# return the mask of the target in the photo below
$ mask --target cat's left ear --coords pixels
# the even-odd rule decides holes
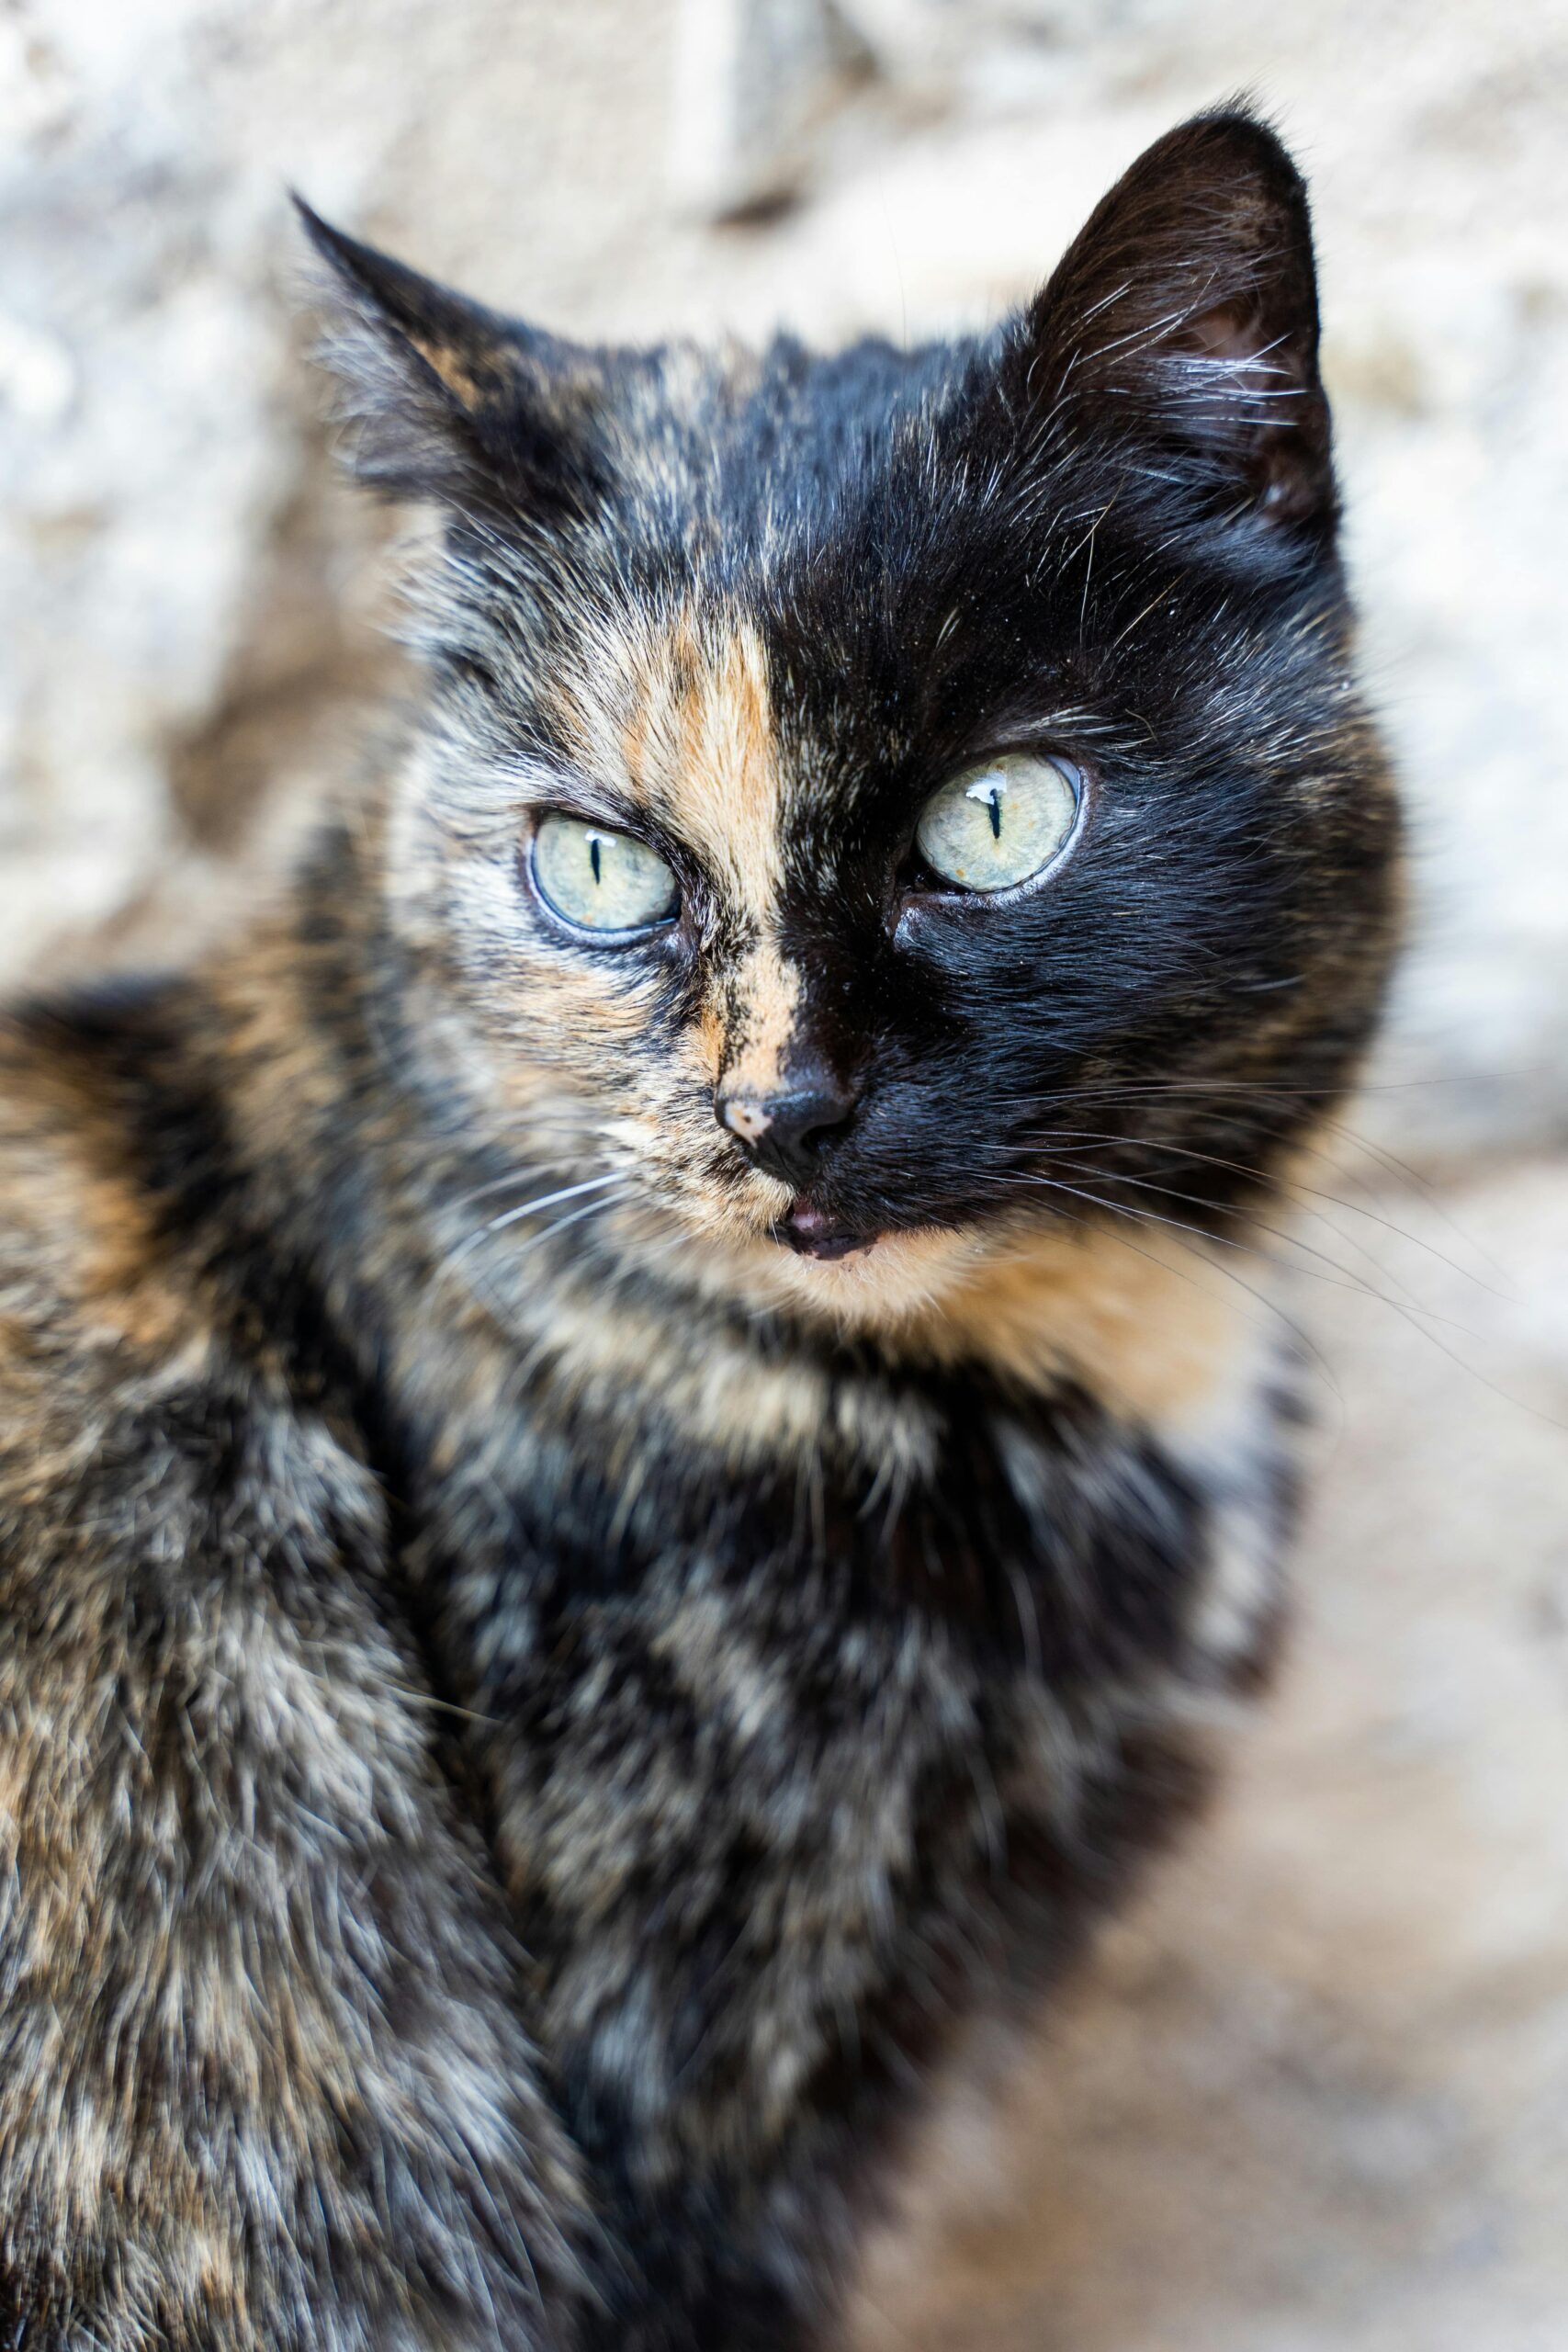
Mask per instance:
[[[342,419],[351,427],[350,461],[355,475],[388,497],[435,500],[468,512],[502,505],[540,523],[589,510],[603,488],[598,423],[604,392],[604,374],[592,352],[480,306],[330,225],[297,195],[294,200],[310,242],[328,266],[328,332],[319,355],[344,388]]]
[[[1187,484],[1213,513],[1251,515],[1274,527],[1314,534],[1332,528],[1335,506],[1328,412],[1318,372],[1319,323],[1308,199],[1302,177],[1274,132],[1240,107],[1201,116],[1177,128],[1146,151],[1101,202],[1024,318],[1009,356],[1014,386],[1046,447],[1101,434],[1153,478]]]

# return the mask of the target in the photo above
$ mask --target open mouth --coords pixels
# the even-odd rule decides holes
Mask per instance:
[[[870,1246],[876,1237],[849,1228],[799,1195],[785,1215],[773,1228],[773,1238],[801,1255],[819,1260],[838,1259]]]

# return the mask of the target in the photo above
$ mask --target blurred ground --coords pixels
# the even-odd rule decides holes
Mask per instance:
[[[1314,176],[1327,338],[1373,683],[1389,718],[1416,820],[1416,936],[1386,1047],[1354,1123],[1373,1147],[1417,1172],[1337,1215],[1338,1263],[1400,1304],[1380,1305],[1321,1267],[1301,1306],[1324,1357],[1322,1472],[1299,1577],[1303,1626],[1280,1696],[1241,1748],[1227,1805],[1111,1942],[993,2121],[950,2117],[905,2231],[872,2264],[860,2345],[1148,2352],[1564,2352],[1568,2335],[1568,563],[1567,6],[1501,12],[1474,0],[1326,0],[1267,11],[1241,0],[148,0],[0,1],[0,968],[73,968],[110,937],[134,954],[233,905],[290,808],[354,749],[398,665],[372,625],[385,525],[332,481],[292,306],[286,185],[425,267],[569,331],[639,335],[716,324],[914,334],[985,316],[1031,289],[1117,170],[1183,110],[1247,86],[1271,107]]]

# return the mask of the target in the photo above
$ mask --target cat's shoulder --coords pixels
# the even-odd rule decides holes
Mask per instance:
[[[186,1007],[146,992],[116,995],[0,1012],[0,1712],[23,1634],[52,1650],[73,1607],[130,1644],[138,1592],[164,1605],[246,1562],[271,1560],[280,1607],[298,1585],[319,1609],[328,1582],[367,1641],[362,1603],[345,1589],[378,1574],[387,1535],[383,1497],[350,1419],[321,1385],[297,1381],[267,1313],[237,1306],[220,1248],[225,1223],[216,1133],[203,1136]],[[254,1644],[258,1673],[278,1634],[258,1621]],[[193,1232],[206,1194],[211,1229]]]
[[[80,1319],[83,1329],[158,1349],[170,1337],[169,1252],[145,1175],[139,1135],[146,1081],[133,1041],[140,998],[118,990],[114,996],[21,1003],[0,1010],[0,1298],[8,1316],[28,1318],[45,1308]],[[117,1020],[122,992],[127,1018]]]
[[[131,1408],[144,1411],[159,1396],[227,1381],[226,1345],[149,1172],[146,1138],[159,1119],[143,1046],[150,993],[127,989],[56,1002],[18,1004],[0,1012],[0,1493],[33,1464],[93,1446],[116,1417]]]

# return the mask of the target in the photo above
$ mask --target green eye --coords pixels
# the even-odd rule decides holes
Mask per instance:
[[[1053,861],[1073,831],[1079,805],[1081,778],[1068,763],[1030,753],[1008,753],[963,770],[932,796],[921,814],[915,837],[921,854],[936,874],[967,890],[985,893],[1001,890],[1034,876]]]
[[[675,877],[664,861],[633,836],[558,814],[549,814],[539,823],[533,843],[533,875],[540,894],[554,913],[580,928],[604,933],[626,933],[656,925],[674,914],[679,896]]]

